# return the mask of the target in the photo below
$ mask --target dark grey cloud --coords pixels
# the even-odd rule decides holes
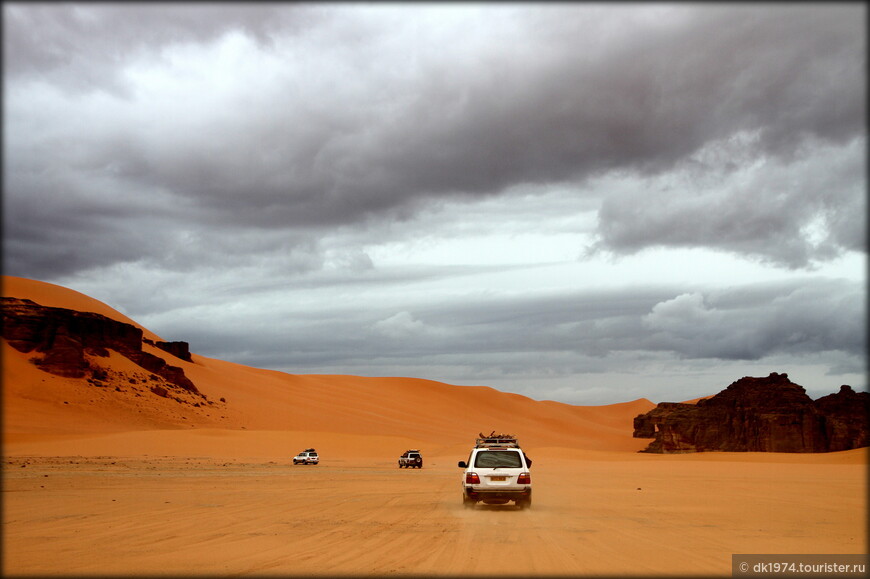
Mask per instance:
[[[612,368],[607,359],[644,351],[690,361],[756,361],[782,355],[795,359],[827,352],[841,352],[852,373],[863,373],[866,348],[866,297],[863,285],[816,277],[785,282],[737,285],[727,289],[661,287],[644,289],[630,288],[612,291],[580,291],[549,296],[540,295],[427,302],[384,303],[360,309],[356,303],[332,303],[314,311],[300,311],[290,303],[251,315],[242,307],[237,320],[217,313],[211,321],[163,320],[163,328],[190,341],[195,352],[220,358],[233,354],[238,361],[256,366],[298,368],[355,366],[389,368],[432,363],[489,367],[490,373],[571,371]]]
[[[579,179],[613,170],[661,173],[709,143],[750,131],[759,133],[752,155],[789,155],[810,137],[842,143],[865,133],[865,54],[860,10],[807,6],[781,8],[741,6],[698,8],[662,14],[663,22],[630,18],[632,7],[617,7],[608,14],[623,30],[589,34],[598,22],[589,24],[585,5],[575,9],[534,11],[530,27],[520,39],[501,39],[484,56],[457,63],[448,73],[428,75],[419,99],[406,115],[424,129],[409,136],[405,129],[414,123],[394,123],[381,141],[409,143],[398,150],[375,146],[376,166],[393,166],[402,187],[417,183],[420,190],[490,193],[513,183]]]
[[[865,136],[865,8],[859,5],[703,6],[600,7],[593,5],[495,6],[452,21],[434,8],[420,12],[388,5],[360,9],[341,5],[31,5],[4,3],[6,76],[14,121],[7,132],[8,210],[30,224],[70,218],[68,227],[46,231],[44,248],[17,240],[27,234],[11,227],[7,262],[23,275],[47,276],[58,263],[38,256],[74,237],[73,224],[99,220],[86,198],[98,178],[105,189],[161,198],[170,228],[183,221],[193,228],[305,230],[316,238],[318,228],[414,216],[421,207],[436,200],[493,196],[519,184],[572,183],[577,195],[597,195],[584,186],[592,177],[613,174],[653,177],[678,170],[712,144],[751,134],[735,152],[724,147],[711,169],[724,172],[754,157],[788,168],[813,155],[816,147],[846,147]],[[682,202],[660,203],[662,194],[607,197],[602,209],[599,248],[622,253],[657,245],[704,245],[799,267],[863,246],[857,208],[863,181],[859,168],[850,165],[847,179],[829,175],[815,188],[799,183],[759,183],[760,191],[713,191],[711,201],[727,206],[714,223],[693,219],[707,204],[679,191]],[[64,261],[67,271],[164,255],[160,246],[125,243],[121,234],[152,227],[137,220],[142,204],[132,205],[115,230],[101,223],[87,228],[113,247]],[[819,250],[807,249],[803,226],[821,211],[828,240]],[[48,164],[55,178],[47,183],[27,168]],[[638,208],[652,213],[648,225],[637,226]],[[34,195],[39,211],[18,199]],[[55,201],[63,194],[78,211]],[[801,214],[779,210],[801,206]]]
[[[706,247],[735,253],[791,268],[806,268],[835,258],[847,251],[866,251],[866,138],[855,139],[848,147],[817,146],[801,153],[787,165],[772,159],[754,162],[747,159],[741,168],[719,164],[716,159],[693,159],[664,179],[651,179],[638,183],[632,191],[605,199],[598,214],[599,241],[592,247],[592,251],[607,250],[617,253],[634,253],[650,247]]]
[[[46,77],[74,93],[109,89],[124,94],[123,67],[141,55],[156,52],[174,44],[212,41],[229,31],[243,32],[268,45],[271,35],[281,29],[294,30],[311,24],[316,18],[316,10],[304,10],[292,5],[278,6],[274,4],[192,3],[153,4],[143,3],[30,3],[6,2],[3,8],[5,57],[3,74],[16,79],[21,78]]]
[[[401,371],[450,381],[541,380],[622,371],[648,375],[654,364],[733,368],[770,361],[820,366],[835,374],[863,372],[866,309],[856,271],[847,280],[797,277],[866,254],[866,6],[859,4],[718,5],[472,4],[36,4],[4,3],[4,98],[3,273],[62,283],[100,298],[169,339],[187,340],[197,353],[264,367],[393,375]],[[643,282],[619,269],[662,251],[697,250],[745,273],[749,261],[778,283],[754,284],[748,273],[721,289],[708,282],[681,285],[657,274],[653,263]],[[569,266],[619,278],[604,287],[597,278],[543,279],[540,265],[569,259],[581,256]],[[456,258],[421,257],[428,243],[460,248]],[[497,246],[514,236],[531,239],[513,259]],[[489,235],[488,245],[469,259],[462,244]],[[553,239],[573,247],[559,252]]]
[[[857,284],[843,284],[833,280],[815,281],[797,284],[784,284],[775,288],[779,294],[760,306],[752,303],[761,295],[768,293],[768,288],[749,292],[741,288],[738,298],[750,300],[750,305],[742,305],[732,291],[717,291],[708,296],[698,292],[681,294],[668,301],[658,303],[641,321],[648,334],[646,349],[666,349],[686,358],[713,358],[737,360],[757,360],[776,354],[804,355],[828,351],[842,351],[860,360],[866,350],[866,333],[865,320],[861,313],[866,314],[866,289]]]

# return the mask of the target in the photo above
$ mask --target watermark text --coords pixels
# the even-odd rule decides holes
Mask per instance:
[[[732,554],[732,577],[759,577],[766,576],[789,577],[865,577],[868,573],[868,554],[814,554],[806,555],[784,554]]]

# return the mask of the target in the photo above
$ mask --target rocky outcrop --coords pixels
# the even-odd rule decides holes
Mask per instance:
[[[192,362],[192,358],[189,349],[189,343],[182,341],[175,341],[169,342],[159,341],[154,345],[158,348],[171,354],[176,357],[185,361]]]
[[[658,404],[654,409],[644,414],[638,415],[634,420],[634,432],[633,436],[636,438],[654,438],[656,431],[656,424],[661,422],[661,417],[672,413],[684,407],[688,407],[688,404],[664,402]]]
[[[791,382],[786,374],[773,373],[764,378],[745,377],[733,383],[717,395],[694,404],[662,403],[648,413],[637,416],[634,420],[634,437],[655,439],[643,452],[670,453],[709,451],[802,452],[827,452],[870,446],[868,423],[870,416],[870,395],[866,392],[856,393],[848,386],[841,387],[840,392],[813,401],[801,386]]]
[[[849,385],[842,385],[839,392],[822,397],[815,401],[816,406],[828,419],[825,423],[825,437],[829,442],[832,451],[870,446],[870,429],[867,424],[870,419],[870,394],[863,392],[857,393]]]
[[[162,378],[170,384],[198,394],[197,388],[180,367],[172,366],[159,356],[143,351],[143,333],[140,328],[94,313],[42,306],[30,300],[2,297],[3,320],[2,335],[14,349],[24,353],[37,352],[45,355],[41,358],[34,359],[41,369],[52,374],[74,378],[93,377],[95,369],[87,362],[86,354],[99,357],[109,356],[108,350],[115,351],[131,360],[144,369]],[[157,346],[180,358],[190,360],[190,354],[185,342],[158,342]]]
[[[159,341],[155,342],[144,337],[143,341],[171,354],[176,357],[185,361],[192,362],[192,358],[189,349],[189,343],[182,341],[171,341],[173,342]]]

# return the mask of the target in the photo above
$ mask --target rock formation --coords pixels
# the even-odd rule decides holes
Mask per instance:
[[[801,386],[791,382],[786,374],[771,373],[767,378],[745,377],[733,383],[717,395],[694,404],[660,403],[655,409],[634,418],[634,437],[655,439],[643,452],[670,453],[705,451],[805,452],[828,452],[870,446],[870,392],[855,393],[849,386],[842,386],[839,392],[813,401]]]
[[[176,357],[185,361],[191,362],[192,358],[189,349],[189,343],[182,341],[175,341],[171,342],[159,341],[155,342],[143,337],[143,341],[171,354]]]
[[[44,354],[43,358],[35,358],[34,362],[43,370],[52,374],[73,378],[84,378],[90,376],[89,380],[99,380],[100,369],[92,366],[85,356],[107,357],[110,349],[119,353],[149,372],[160,377],[171,385],[201,396],[196,387],[184,373],[182,368],[170,365],[162,358],[142,350],[142,344],[152,342],[143,338],[143,331],[138,327],[111,319],[99,314],[42,306],[30,300],[4,297],[1,302],[3,311],[2,336],[16,350],[26,353],[35,352]],[[158,342],[155,346],[180,358],[191,361],[187,342]]]
[[[829,444],[831,450],[842,450],[870,446],[870,433],[868,427],[868,417],[870,417],[870,394],[863,392],[857,393],[849,385],[842,385],[839,392],[822,397],[815,401],[815,405],[826,417],[830,417],[825,423],[825,437]]]

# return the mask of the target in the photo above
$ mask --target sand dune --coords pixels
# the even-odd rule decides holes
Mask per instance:
[[[68,288],[36,280],[4,275],[2,279],[2,296],[7,297],[15,297],[29,299],[43,306],[63,308],[79,311],[97,313],[116,320],[134,325],[143,329],[145,337],[154,340],[163,340],[146,328],[104,303],[89,296]]]
[[[117,353],[90,360],[110,373],[105,387],[47,374],[3,340],[4,494],[3,573],[12,575],[89,574],[234,574],[617,575],[680,574],[731,575],[731,553],[866,553],[866,449],[820,455],[721,453],[661,456],[636,453],[649,441],[632,438],[632,419],[655,405],[647,399],[603,406],[578,406],[535,400],[481,386],[457,386],[416,378],[289,374],[247,367],[194,354],[189,363],[147,345],[148,351],[181,368],[210,402],[197,407],[154,395],[140,385],[141,368]],[[461,506],[458,461],[464,459],[478,430],[515,432],[533,460],[534,506],[528,512],[493,506],[466,512]],[[94,312],[128,323],[136,323],[103,303],[71,290],[36,281],[4,277],[3,295],[30,299],[44,305]],[[423,470],[398,470],[395,460],[402,451],[415,447],[424,451]],[[293,467],[288,458],[311,445],[323,455],[321,465]],[[161,339],[143,327],[146,337]]]
[[[108,369],[116,378],[107,388],[95,388],[84,381],[58,377],[42,372],[28,361],[34,356],[16,351],[3,342],[4,376],[9,388],[4,390],[5,438],[12,443],[21,435],[51,431],[60,434],[164,428],[176,429],[207,428],[289,431],[315,431],[350,434],[361,433],[437,441],[441,444],[465,444],[480,430],[521,433],[526,444],[566,445],[597,449],[638,450],[643,444],[631,438],[631,420],[655,406],[646,399],[600,407],[580,407],[549,401],[537,401],[516,394],[504,393],[485,386],[461,387],[422,379],[393,377],[377,378],[333,375],[295,375],[243,366],[194,354],[190,363],[146,345],[144,349],[181,368],[213,405],[201,407],[184,406],[133,387],[124,378],[144,374],[143,370],[115,352],[108,358],[89,358],[90,364]],[[93,312],[140,327],[148,337],[157,335],[99,301],[55,285],[7,276],[4,280],[4,296],[30,299],[43,305]]]

